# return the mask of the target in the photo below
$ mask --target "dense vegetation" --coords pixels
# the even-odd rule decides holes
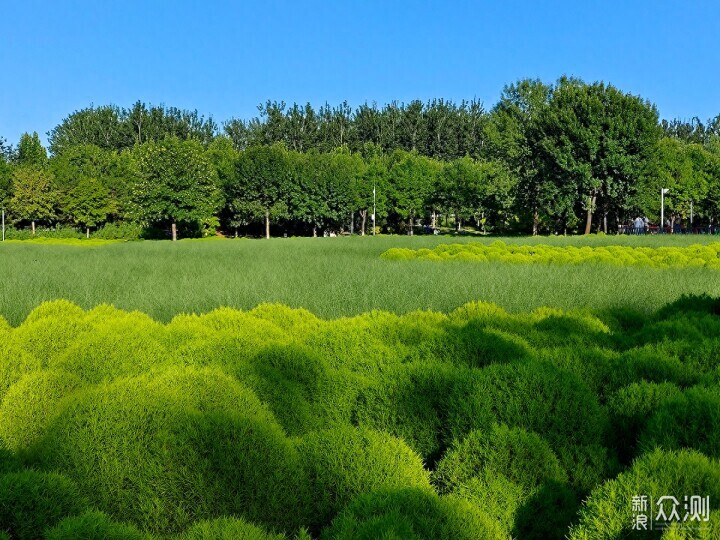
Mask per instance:
[[[387,260],[417,260],[448,261],[453,260],[483,262],[496,261],[524,264],[533,264],[540,263],[561,265],[586,263],[595,264],[599,263],[620,266],[639,266],[657,268],[671,268],[704,267],[720,270],[720,243],[713,243],[705,245],[695,244],[684,248],[676,247],[657,247],[604,246],[598,247],[552,246],[539,244],[533,245],[508,245],[498,239],[489,245],[476,242],[464,244],[442,244],[431,250],[426,248],[416,250],[405,248],[391,248],[380,256]]]
[[[708,227],[720,218],[720,116],[704,124],[660,121],[653,104],[605,84],[563,78],[553,85],[527,79],[504,88],[500,101],[488,112],[477,101],[457,103],[440,100],[404,104],[321,107],[266,103],[256,119],[226,121],[223,136],[215,122],[192,112],[137,103],[129,109],[108,106],[75,111],[49,133],[50,158],[37,135],[24,134],[16,147],[0,144],[0,204],[7,207],[10,220],[19,228],[70,226],[87,234],[101,227],[101,237],[119,238],[210,235],[219,229],[230,235],[314,235],[329,231],[367,233],[375,223],[383,232],[412,232],[417,226],[469,228],[483,232],[516,233],[613,231],[641,213],[659,222],[659,188],[669,188],[665,213],[672,227],[677,223]]]
[[[86,312],[68,301],[44,302],[15,329],[0,319],[0,528],[13,538],[260,538],[427,538],[468,539],[531,538],[623,538],[630,532],[632,494],[709,494],[715,523],[720,499],[720,366],[720,300],[688,296],[642,320],[624,311],[601,315],[543,308],[513,316],[493,304],[472,302],[450,313],[419,311],[400,316],[378,310],[350,318],[323,320],[305,310],[264,303],[247,312],[224,308],[202,315],[181,315],[164,325],[139,312],[125,312],[104,304]]]
[[[516,264],[502,261],[480,264],[452,261],[440,264],[428,260],[391,261],[380,258],[389,248],[433,249],[449,240],[440,236],[409,236],[274,239],[258,242],[240,239],[216,239],[151,242],[126,242],[98,245],[102,240],[47,239],[0,244],[0,314],[17,325],[42,301],[66,298],[87,309],[106,302],[128,311],[139,310],[167,323],[178,313],[206,312],[222,305],[246,310],[264,302],[276,302],[307,309],[322,317],[335,318],[380,309],[400,314],[422,309],[448,312],[472,300],[492,301],[511,312],[524,312],[544,305],[564,309],[588,308],[601,311],[619,308],[635,310],[642,318],[684,294],[709,294],[720,297],[720,281],[716,270],[704,267],[659,269],[646,266]],[[501,238],[508,245],[537,245],[592,247],[623,245],[634,248],[687,247],[697,242],[711,242],[718,237],[704,235],[591,236]],[[467,242],[470,238],[455,237],[452,242]],[[481,241],[490,245],[494,238]]]

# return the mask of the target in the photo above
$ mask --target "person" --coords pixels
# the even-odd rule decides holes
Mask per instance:
[[[645,223],[643,219],[639,216],[634,220],[634,230],[635,234],[644,234],[645,230]]]

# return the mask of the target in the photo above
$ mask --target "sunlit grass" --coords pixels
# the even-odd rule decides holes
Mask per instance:
[[[86,308],[109,302],[123,309],[143,311],[164,322],[182,312],[206,312],[223,305],[247,310],[263,302],[278,302],[310,310],[323,317],[336,317],[380,309],[401,313],[422,309],[449,311],[471,300],[488,300],[516,313],[542,306],[603,309],[625,307],[648,313],[686,293],[720,295],[720,282],[715,271],[703,268],[669,269],[618,267],[594,264],[569,266],[521,265],[497,262],[480,265],[453,262],[438,264],[428,261],[383,261],[379,255],[391,247],[433,248],[441,243],[479,241],[472,237],[382,236],[374,237],[204,241],[192,242],[147,241],[113,244],[87,250],[45,242],[41,245],[25,242],[0,244],[0,314],[16,325],[42,301],[65,297]],[[717,236],[602,236],[584,237],[502,238],[508,244],[674,246],[717,241]],[[490,243],[496,239],[479,240]]]

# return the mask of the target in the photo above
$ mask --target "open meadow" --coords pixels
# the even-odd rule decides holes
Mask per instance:
[[[463,263],[437,264],[427,261],[400,262],[383,260],[379,256],[392,247],[433,248],[443,243],[478,242],[489,244],[498,240],[473,237],[399,236],[272,239],[268,241],[236,240],[199,240],[120,243],[91,248],[79,240],[76,245],[38,245],[26,242],[0,244],[0,315],[17,325],[42,301],[66,298],[87,309],[106,302],[126,310],[139,310],[163,322],[180,313],[203,313],[221,306],[249,309],[263,302],[275,302],[309,310],[319,316],[331,318],[358,314],[375,309],[404,313],[422,308],[448,312],[470,301],[480,300],[494,303],[515,313],[543,306],[571,309],[586,308],[597,310],[620,308],[636,310],[646,315],[685,294],[720,295],[720,271],[703,268],[664,269],[603,265],[522,265],[501,263],[470,265]],[[683,246],[720,241],[719,236],[697,235],[640,236],[544,237],[515,237],[499,239],[509,244],[546,244],[558,246]]]
[[[6,242],[0,250],[0,448],[0,538],[193,540],[478,539],[616,539],[632,537],[639,511],[634,498],[688,497],[689,529],[669,519],[644,538],[683,539],[718,538],[720,510],[720,274],[715,236],[502,238],[382,237],[116,242],[56,241]]]

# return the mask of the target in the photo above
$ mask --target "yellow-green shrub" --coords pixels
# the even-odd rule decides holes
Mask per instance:
[[[224,517],[211,520],[207,520],[196,523],[183,533],[177,536],[177,540],[283,540],[287,537],[281,534],[272,534],[239,518]]]
[[[384,488],[418,487],[431,491],[428,472],[424,470],[421,458],[402,441],[382,432],[364,428],[341,427],[309,434],[298,440],[297,447],[310,481],[310,496],[313,507],[311,524],[318,528],[327,525],[337,513],[357,495]]]
[[[48,425],[57,413],[60,400],[82,386],[81,380],[73,374],[59,370],[41,370],[27,374],[9,388],[0,405],[0,438],[7,448],[16,451],[24,449],[41,437]]]
[[[44,536],[45,540],[152,540],[151,536],[141,532],[131,525],[111,521],[103,512],[88,511],[76,516],[65,518],[52,528],[47,530]]]

